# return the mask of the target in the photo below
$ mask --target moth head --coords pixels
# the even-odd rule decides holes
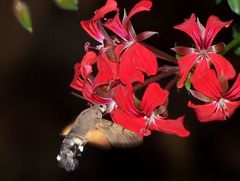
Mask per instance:
[[[66,150],[61,151],[59,155],[57,156],[57,160],[59,164],[60,167],[63,168],[68,171],[74,171],[78,166],[78,160],[77,160],[75,155],[72,150],[68,150],[64,149]]]
[[[78,163],[77,156],[81,156],[81,152],[83,151],[83,147],[85,146],[79,146],[75,144],[71,147],[65,147],[61,150],[59,155],[57,156],[57,160],[59,164],[60,167],[63,168],[68,171],[73,171],[78,168]]]

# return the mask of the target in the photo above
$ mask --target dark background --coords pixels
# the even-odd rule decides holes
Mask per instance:
[[[0,0],[0,124],[0,180],[37,180],[69,180],[137,180],[141,179],[150,180],[176,181],[180,180],[240,180],[240,110],[236,112],[232,118],[225,122],[215,122],[202,124],[197,121],[193,111],[186,108],[186,103],[189,96],[183,91],[173,90],[170,100],[170,112],[173,117],[186,114],[185,124],[191,135],[185,139],[161,133],[155,133],[145,139],[144,145],[131,149],[121,149],[101,150],[88,144],[80,161],[79,169],[74,172],[67,172],[57,166],[56,158],[63,138],[59,134],[63,127],[70,123],[80,112],[87,107],[87,103],[70,94],[69,84],[73,77],[73,66],[84,54],[83,46],[86,41],[91,41],[96,44],[81,28],[79,24],[80,20],[91,18],[95,9],[104,4],[105,0],[79,0],[79,10],[75,12],[64,11],[56,7],[53,1],[41,0],[30,1],[26,0],[32,12],[34,34],[30,35],[17,22],[12,12],[12,1]],[[194,11],[204,25],[207,19],[212,13],[218,16],[224,21],[232,19],[239,23],[240,18],[231,11],[225,1],[217,7],[213,0],[177,0],[159,1],[155,0],[151,13],[142,13],[132,19],[137,32],[148,30],[158,31],[160,35],[151,38],[146,42],[173,55],[169,48],[173,47],[177,41],[180,45],[191,45],[192,41],[183,33],[172,28],[175,25],[180,23]],[[220,41],[229,42],[231,38],[231,28],[222,30],[216,38],[216,42]],[[119,6],[128,10],[138,1],[134,0],[119,1]],[[235,65],[237,72],[239,72],[239,58],[230,53],[225,56]]]

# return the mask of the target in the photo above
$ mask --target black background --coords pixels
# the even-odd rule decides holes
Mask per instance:
[[[73,65],[80,60],[84,53],[83,46],[86,41],[95,42],[80,28],[79,20],[90,19],[97,8],[104,4],[104,0],[79,0],[79,10],[75,12],[64,11],[56,7],[53,1],[42,0],[26,1],[32,12],[34,34],[30,35],[17,22],[12,12],[12,1],[0,0],[0,127],[0,180],[42,180],[83,180],[137,180],[141,179],[170,181],[187,180],[240,180],[240,110],[236,112],[233,117],[225,122],[215,122],[202,124],[197,121],[193,111],[187,108],[186,104],[189,97],[184,91],[173,90],[170,99],[170,112],[173,117],[186,114],[185,124],[191,135],[185,139],[161,133],[155,133],[145,139],[144,145],[131,149],[121,149],[101,150],[88,144],[80,161],[79,169],[73,172],[68,172],[58,167],[56,159],[62,139],[59,134],[62,128],[72,121],[87,106],[86,102],[70,94],[69,84],[73,77]],[[182,22],[194,12],[204,25],[211,14],[215,14],[225,21],[232,19],[239,24],[240,17],[232,13],[225,1],[217,7],[213,0],[177,0],[159,1],[155,0],[151,13],[141,13],[132,19],[137,32],[148,30],[158,31],[160,35],[151,38],[146,42],[173,55],[175,54],[168,48],[174,47],[175,43],[191,46],[192,42],[185,34],[172,28],[173,26]],[[223,41],[227,43],[231,40],[231,27],[220,32],[215,42]],[[229,52],[226,56],[239,73],[240,59]],[[119,0],[119,6],[128,10],[138,1],[134,0]]]

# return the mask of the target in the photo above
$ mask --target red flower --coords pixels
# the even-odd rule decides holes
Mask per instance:
[[[102,7],[99,9],[95,11],[95,15],[92,19],[84,21],[81,21],[81,25],[84,30],[91,36],[96,40],[101,43],[103,43],[103,41],[105,38],[102,31],[99,26],[98,24],[101,19],[108,13],[113,11],[117,11],[118,10],[116,1],[114,0],[107,0],[106,4]]]
[[[214,71],[209,69],[205,74],[193,77],[191,78],[197,79],[192,81],[193,86],[198,91],[190,90],[193,96],[202,101],[206,102],[206,104],[200,105],[196,105],[189,101],[188,106],[194,109],[197,115],[198,120],[202,122],[206,122],[216,120],[226,120],[226,117],[230,117],[234,112],[240,105],[240,101],[235,100],[240,98],[240,75],[238,75],[237,79],[231,89],[227,91],[228,87],[228,83],[226,79],[223,75],[218,79]]]
[[[213,64],[216,70],[219,78],[222,72],[223,72],[227,79],[232,79],[236,75],[235,71],[233,67],[225,58],[220,55],[216,54],[219,50],[219,49],[223,47],[223,44],[220,44],[211,46],[213,40],[219,31],[224,27],[229,27],[232,21],[222,22],[218,17],[214,16],[210,16],[208,20],[206,25],[206,29],[199,23],[201,22],[196,22],[196,18],[193,13],[190,18],[185,20],[185,22],[174,27],[179,30],[183,31],[191,37],[195,43],[196,48],[190,48],[179,46],[172,48],[175,52],[184,56],[178,60],[178,64],[180,69],[180,76],[181,78],[177,86],[179,88],[183,87],[183,85],[187,77],[189,72],[192,68],[196,68],[193,74],[193,76],[200,74],[207,69]]]
[[[152,5],[152,1],[142,0],[133,7],[128,16],[127,17],[126,12],[121,23],[118,10],[114,18],[107,20],[103,25],[119,36],[123,40],[115,49],[115,53],[116,57],[120,62],[119,73],[119,77],[121,81],[125,84],[131,83],[137,81],[144,82],[144,76],[143,72],[149,74],[147,75],[152,75],[156,74],[157,68],[156,56],[149,50],[140,43],[141,41],[146,39],[157,33],[148,31],[141,33],[137,36],[130,21],[130,18],[136,14],[142,11],[149,11]]]
[[[183,123],[184,117],[180,117],[175,120],[167,120],[163,113],[167,110],[164,109],[167,103],[168,92],[164,90],[156,83],[151,83],[147,88],[142,99],[142,103],[136,104],[137,100],[134,95],[129,88],[122,86],[116,89],[114,98],[118,106],[111,112],[111,116],[114,121],[119,124],[128,129],[133,131],[141,136],[146,136],[150,134],[150,130],[155,130],[170,134],[175,134],[182,137],[185,137],[189,135],[189,132],[184,128]]]
[[[113,102],[112,101],[112,99],[110,98],[103,97],[96,93],[95,89],[92,82],[94,81],[94,77],[91,76],[92,70],[92,66],[95,62],[96,64],[97,57],[96,53],[90,51],[86,53],[81,62],[82,63],[76,63],[74,67],[75,71],[74,77],[70,85],[73,88],[78,91],[82,92],[83,96],[89,101],[93,103],[101,104],[105,104]]]
[[[85,43],[85,49],[88,50],[88,48],[93,48],[99,51],[99,53],[96,59],[98,71],[98,73],[93,83],[94,90],[98,86],[102,85],[107,84],[112,80],[118,79],[117,73],[118,69],[118,64],[115,57],[114,52],[114,46],[113,41],[110,36],[106,33],[102,24],[101,21],[107,13],[114,11],[118,11],[117,4],[115,0],[107,0],[106,4],[102,7],[99,9],[95,11],[95,15],[92,19],[84,21],[81,21],[81,24],[84,30],[91,36],[96,40],[100,42],[102,44],[95,47],[91,47],[89,43]]]
[[[97,58],[97,65],[98,73],[93,83],[94,87],[95,88],[99,86],[108,84],[111,80],[115,80],[118,79],[117,71],[118,69],[118,64],[115,62],[110,61],[106,53],[104,52],[105,53],[100,53]]]

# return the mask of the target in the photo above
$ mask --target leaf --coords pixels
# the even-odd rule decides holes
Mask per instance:
[[[65,10],[75,11],[78,10],[78,0],[55,0],[56,5],[61,8]]]
[[[240,34],[240,29],[239,25],[235,23],[234,25],[233,23],[232,29],[232,33],[233,31],[232,35],[234,38],[238,37]]]
[[[216,4],[220,4],[222,1],[223,0],[215,0]]]
[[[240,56],[240,47],[239,47],[235,49],[234,52],[236,55]]]
[[[238,0],[228,0],[228,3],[232,11],[239,15],[240,15],[240,1]]]
[[[191,83],[190,79],[192,75],[192,73],[189,73],[184,85],[185,85],[186,90],[188,90],[188,92],[191,88]]]
[[[234,25],[233,23],[232,30],[232,35],[234,39],[238,38],[240,35],[240,26],[239,25],[235,23]],[[236,55],[240,56],[240,47],[238,46],[236,46],[234,52]]]
[[[26,3],[22,1],[14,1],[13,8],[15,15],[17,18],[19,22],[25,29],[31,33],[33,33],[31,17],[30,11]]]
[[[182,56],[180,54],[175,54],[175,57],[178,61]]]

